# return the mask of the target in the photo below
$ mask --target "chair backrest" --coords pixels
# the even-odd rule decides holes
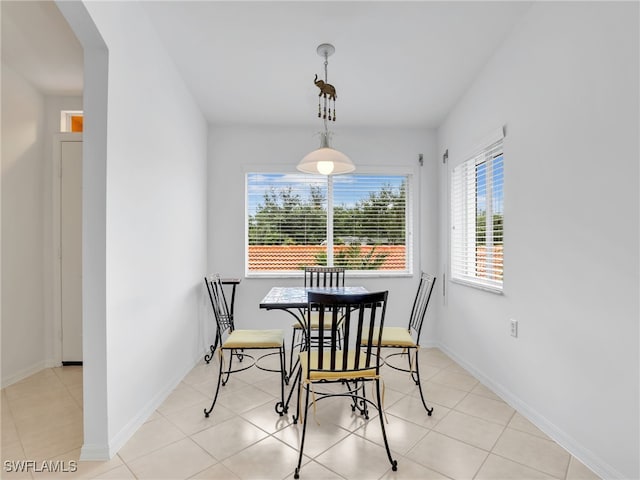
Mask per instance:
[[[318,342],[311,342],[311,326],[307,325],[306,343],[308,372],[314,371],[329,372],[356,372],[360,370],[375,369],[379,374],[380,362],[380,345],[386,310],[388,291],[360,294],[331,294],[316,292],[308,292],[308,315],[311,310],[318,311],[319,319],[318,329],[314,331]],[[342,340],[338,334],[338,328],[342,328]],[[331,319],[329,328],[325,318]],[[377,341],[373,341],[373,334],[378,336]]]
[[[204,278],[217,325],[220,333],[227,331],[233,331],[234,327],[233,320],[229,312],[228,306],[222,285],[220,276],[216,274],[208,278]]]
[[[409,324],[409,328],[414,330],[417,336],[415,340],[419,340],[420,334],[425,316],[435,283],[436,279],[435,277],[429,274],[422,272],[418,288],[412,309]]]
[[[304,287],[340,287],[344,286],[345,276],[345,267],[333,267],[311,266],[307,266],[304,270]]]

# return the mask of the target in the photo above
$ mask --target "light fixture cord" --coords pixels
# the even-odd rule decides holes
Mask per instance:
[[[326,112],[327,114],[327,94],[323,95],[324,107],[324,113],[323,118],[325,134],[327,145],[328,143],[328,134],[327,117]],[[324,54],[325,60],[324,64],[325,76],[325,83],[328,83],[328,53],[326,50]]]

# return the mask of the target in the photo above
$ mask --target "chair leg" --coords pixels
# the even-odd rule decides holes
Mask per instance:
[[[207,364],[209,364],[213,357],[215,352],[215,348],[214,344],[213,344],[209,346],[210,350],[206,355],[205,353],[204,359]]]
[[[362,386],[361,385],[362,395],[361,393],[362,399],[361,401],[362,407],[360,410],[361,414],[364,415],[365,419],[367,420],[369,419],[369,415],[368,404],[366,397],[366,392],[365,381],[361,382]]]
[[[416,377],[413,377],[413,372],[411,372],[412,377],[418,386],[422,402],[424,407],[427,412],[428,416],[432,416],[433,411],[433,407],[429,408],[425,400],[420,379],[419,365],[418,358],[418,351],[416,348],[415,359],[415,367]]]
[[[216,330],[216,334],[214,344],[210,345],[210,352],[205,355],[204,360],[208,365],[213,358],[215,351],[219,344],[220,343],[221,344],[219,333],[217,329]]]
[[[299,407],[300,383],[301,369],[298,369],[295,377],[293,380],[294,383],[292,387],[289,391],[285,405],[286,411],[288,411],[288,407],[292,397],[296,389],[295,385],[297,384],[297,393],[296,408],[296,412],[292,418],[294,424],[298,424],[297,423],[299,416]],[[291,378],[290,381],[291,384]]]
[[[279,349],[280,369],[280,374],[281,398],[280,402],[276,403],[275,409],[278,414],[282,417],[288,410],[288,405],[284,404],[284,400],[285,392],[284,394],[285,386],[284,388],[285,383],[288,384],[288,377],[286,373],[286,355],[283,341],[283,346]]]
[[[357,391],[357,388],[356,390],[352,390],[350,382],[347,380],[342,380],[341,383],[346,386],[347,392],[351,394],[351,408],[352,412],[355,412],[356,408],[358,408],[358,399],[356,395]],[[357,380],[356,383],[354,387],[357,386]]]
[[[232,350],[230,351],[229,360],[229,367],[226,373],[225,378],[222,382],[222,386],[226,386],[227,382],[228,383],[232,368],[232,363],[233,357],[236,351],[237,350]],[[242,359],[242,354],[237,354],[240,359]],[[222,370],[222,362],[223,364],[222,358],[220,360],[221,368]]]
[[[294,349],[296,344],[296,340],[298,329],[294,328],[292,328],[291,347],[290,351],[289,366],[289,372],[288,376],[290,379],[293,375],[293,372],[294,368],[293,359]]]
[[[345,380],[342,382],[346,384],[347,390],[351,397],[351,409],[354,413],[356,410],[368,420],[369,416],[366,397],[365,382],[358,382],[358,380],[354,380],[353,390],[349,381]],[[362,390],[361,394],[357,393]]]
[[[285,385],[289,385],[290,376],[288,374],[286,365],[286,347],[284,342],[283,340],[282,351],[282,358],[281,371],[283,380]],[[284,386],[283,387],[283,392],[284,390]]]
[[[415,383],[417,384],[418,380],[414,374],[413,367],[411,361],[411,350],[413,349],[407,348],[406,350],[409,369],[409,371]],[[417,349],[416,351],[416,362],[417,360]]]
[[[208,418],[216,403],[220,388],[221,384],[221,381],[223,373],[223,363],[222,358],[220,358],[220,362],[218,380],[216,389],[214,397],[211,405],[209,409],[205,409],[204,412],[206,418]]]
[[[295,470],[294,477],[295,479],[299,479],[299,474],[301,466],[306,430],[309,413],[308,411],[309,399],[309,385],[304,387],[306,391],[305,400],[305,413],[303,423],[303,429],[302,436],[299,453],[299,457],[297,466]],[[298,411],[300,407],[299,405]]]
[[[393,459],[391,453],[387,438],[385,426],[384,415],[382,408],[382,403],[381,396],[379,379],[375,379],[376,387],[377,403],[378,415],[380,422],[381,428],[386,451],[389,460],[392,466],[392,471],[397,471],[397,461]]]

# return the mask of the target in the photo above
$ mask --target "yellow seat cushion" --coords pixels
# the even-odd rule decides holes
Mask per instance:
[[[319,312],[311,312],[310,321],[310,326],[313,331],[319,329]],[[324,330],[330,330],[332,326],[332,316],[329,314],[325,314],[324,323]],[[298,322],[296,322],[291,326],[295,329],[303,329],[302,325]],[[342,320],[340,317],[338,320],[338,325],[340,325]]]
[[[322,370],[312,370],[309,375],[309,380],[320,380],[324,379],[328,380],[349,379],[376,377],[375,358],[373,355],[371,361],[374,366],[369,368],[365,368],[366,360],[365,352],[361,352],[358,370],[355,369],[355,351],[349,351],[347,358],[347,370],[342,370],[343,351],[336,351],[336,371],[330,370],[331,359],[331,355],[330,351],[325,351],[323,355],[323,361]],[[303,376],[306,376],[307,371],[309,354],[306,351],[299,354]],[[310,351],[311,365],[316,369],[318,365],[318,351]]]
[[[416,347],[416,344],[406,327],[383,327],[381,347]],[[379,328],[374,328],[373,344],[377,346],[378,334]],[[368,330],[364,330],[363,335],[364,339],[368,338]]]
[[[283,346],[284,338],[284,334],[283,330],[234,330],[226,340],[222,346],[223,349],[238,349],[243,348],[247,349],[256,348],[278,348]]]

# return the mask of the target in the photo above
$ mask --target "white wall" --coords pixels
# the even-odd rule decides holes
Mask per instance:
[[[88,406],[85,394],[85,412],[90,406],[101,422],[87,439],[86,414],[83,459],[112,456],[159,405],[201,356],[198,310],[201,300],[200,281],[206,270],[206,225],[207,129],[205,120],[138,4],[121,2],[88,2],[84,4],[108,51],[108,72],[105,63],[98,64],[101,74],[108,74],[106,107],[85,101],[85,162],[88,144],[92,149],[103,140],[88,138],[93,127],[106,134],[106,145],[89,155],[92,168],[83,180],[105,191],[103,204],[99,198],[85,196],[84,219],[95,217],[104,219],[104,226],[94,222],[89,235],[104,233],[104,238],[95,238],[101,250],[85,244],[84,263],[92,262],[101,270],[100,258],[104,258],[106,290],[102,298],[99,291],[100,278],[90,278],[90,293],[85,292],[85,331],[90,330],[89,344],[85,336],[84,355],[92,362],[85,367],[85,382],[95,372]],[[94,40],[99,51],[100,43],[94,35],[82,36],[88,20],[79,15],[79,24],[71,24],[86,50]],[[101,80],[91,78],[90,62],[85,58],[85,92]],[[73,16],[72,7],[61,6],[66,18]],[[108,444],[99,444],[105,436]]]
[[[537,2],[498,51],[438,131],[439,152],[450,149],[449,170],[463,159],[464,148],[493,128],[506,124],[505,157],[505,273],[503,297],[449,282],[447,304],[440,307],[439,334],[443,347],[538,425],[604,478],[639,478],[639,417],[638,294],[639,290],[638,105],[639,67],[638,4],[605,2]],[[446,169],[441,169],[442,265],[447,261]],[[508,318],[519,320],[519,339],[509,337]]]
[[[297,172],[295,166],[304,155],[320,146],[315,127],[224,127],[212,126],[209,135],[209,273],[219,272],[224,276],[242,277],[244,273],[245,219],[245,172],[256,166],[280,165],[284,171]],[[435,273],[437,266],[437,211],[431,208],[437,201],[437,161],[435,157],[435,134],[431,131],[415,129],[357,129],[337,128],[333,145],[349,155],[356,165],[356,173],[368,166],[387,166],[398,165],[415,170],[416,179],[415,186],[421,195],[415,206],[421,209],[422,215],[415,241],[414,277],[352,279],[350,282],[364,285],[370,290],[390,289],[387,322],[400,325],[407,323],[421,268]],[[244,278],[238,288],[236,307],[238,322],[242,325],[257,327],[289,328],[292,320],[286,313],[261,311],[257,305],[272,285],[300,285],[301,278]],[[425,341],[432,341],[430,327],[425,326]],[[418,167],[418,153],[424,153],[424,167]]]
[[[2,63],[2,174],[1,182],[2,210],[2,387],[8,385],[42,369],[46,365],[44,321],[44,223],[43,171],[45,167],[45,97],[23,77],[9,66]]]

